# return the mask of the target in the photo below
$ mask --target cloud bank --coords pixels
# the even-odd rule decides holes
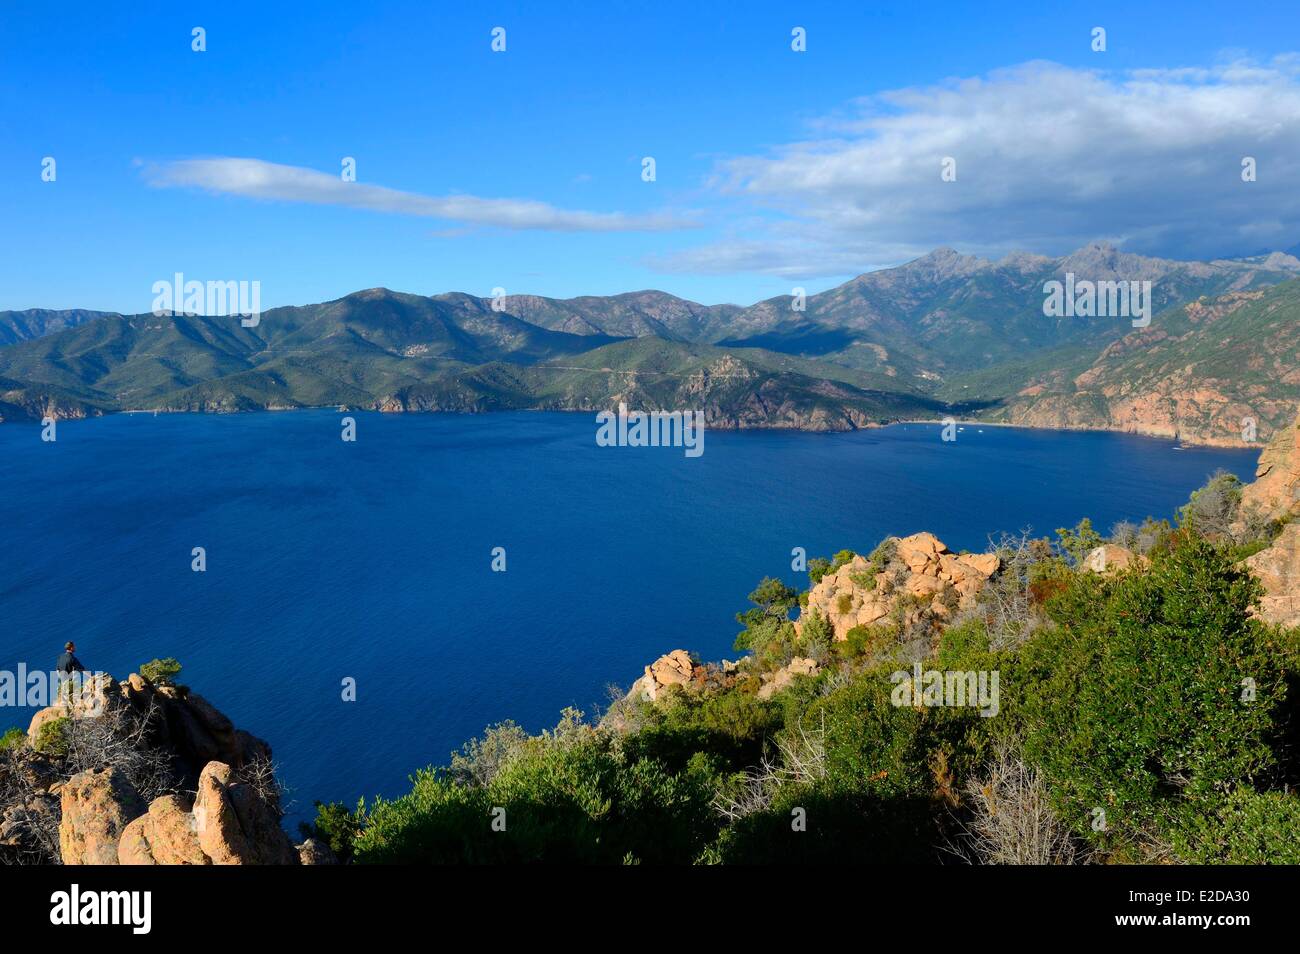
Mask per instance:
[[[1300,59],[1292,54],[1266,63],[1236,62],[1208,68],[1142,70],[1114,73],[1035,61],[972,78],[887,92],[852,103],[846,115],[817,122],[814,137],[760,154],[719,161],[709,185],[716,194],[761,221],[704,246],[661,257],[654,263],[665,270],[710,273],[749,271],[800,277],[853,273],[907,259],[944,244],[991,256],[1020,249],[1057,255],[1099,238],[1145,254],[1203,258],[1293,246],[1300,236]],[[1255,158],[1257,181],[1242,182],[1243,157]],[[955,159],[956,181],[941,181],[941,162]]]

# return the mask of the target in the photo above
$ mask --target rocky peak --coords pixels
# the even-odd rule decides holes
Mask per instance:
[[[992,267],[992,263],[985,259],[972,255],[965,255],[949,247],[940,247],[900,267],[900,270],[927,281],[941,281],[957,278],[963,278]]]

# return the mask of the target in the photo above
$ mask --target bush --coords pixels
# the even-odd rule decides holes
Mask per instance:
[[[1074,529],[1060,528],[1056,530],[1059,548],[1068,556],[1074,566],[1082,566],[1088,553],[1105,542],[1103,537],[1093,529],[1090,519],[1084,517]]]
[[[347,863],[353,859],[356,838],[360,833],[362,822],[360,806],[356,812],[349,810],[343,803],[335,802],[326,804],[318,801],[314,803],[317,813],[313,824],[301,823],[298,827],[303,838],[315,838],[327,844],[341,863]]]
[[[813,586],[817,585],[826,574],[831,571],[832,565],[831,561],[824,558],[812,558],[808,564],[808,572],[810,581]]]
[[[895,707],[891,701],[892,684],[885,669],[871,670],[812,703],[802,718],[805,725],[823,725],[827,782],[837,791],[864,791],[883,798],[932,798],[936,795],[936,784],[929,767],[941,752],[959,779],[964,779],[984,751],[982,720],[973,709]]]
[[[174,686],[176,677],[180,674],[183,666],[174,658],[168,657],[160,659],[157,658],[140,666],[139,671],[140,675],[156,686]]]
[[[798,603],[798,593],[778,579],[766,576],[747,598],[754,606],[749,610],[736,614],[736,620],[745,627],[736,637],[734,647],[737,651],[756,650],[758,644],[771,639],[774,633],[789,623],[789,613]]]
[[[1078,863],[1079,852],[1069,827],[1056,816],[1049,804],[1050,795],[1046,781],[1009,746],[999,745],[981,777],[968,781],[965,794],[971,807],[963,838],[954,848],[957,853],[974,864],[1069,865]]]
[[[1205,485],[1191,494],[1188,504],[1181,508],[1178,515],[1180,525],[1212,541],[1230,540],[1230,527],[1236,518],[1241,506],[1243,486],[1236,476],[1224,471],[1217,471]]]
[[[887,625],[867,625],[859,624],[846,631],[846,639],[834,644],[833,648],[843,659],[852,659],[870,657],[895,642],[897,638],[897,628]]]
[[[60,717],[43,723],[38,731],[33,747],[36,751],[49,755],[62,756],[67,754],[69,749],[69,734],[71,726],[71,720],[67,717]]]
[[[1300,865],[1300,796],[1274,791],[1264,793],[1241,787],[1230,793],[1186,806],[1170,827],[1169,835],[1175,854],[1188,863],[1248,865],[1269,864]]]
[[[614,734],[568,722],[550,733],[534,738],[484,786],[462,786],[432,768],[416,774],[411,793],[393,801],[379,800],[363,815],[363,828],[355,843],[356,859],[362,863],[510,863],[529,862],[618,864],[627,862],[688,863],[716,836],[720,822],[709,806],[717,779],[709,759],[695,756],[677,773],[651,757],[630,758]]]
[[[1048,772],[1065,817],[1083,831],[1096,807],[1106,811],[1108,828],[1129,837],[1168,812],[1177,798],[1206,796],[1269,778],[1279,767],[1271,744],[1279,734],[1285,686],[1276,632],[1248,615],[1260,586],[1218,550],[1201,540],[1183,540],[1170,554],[1158,556],[1148,572],[1127,572],[1113,579],[1081,574],[1047,606],[1057,625],[1029,642],[1023,650],[1024,683],[1009,693],[1025,700],[1026,754]],[[1256,701],[1242,701],[1245,678],[1253,679]]]
[[[26,732],[20,728],[14,727],[6,731],[0,738],[0,751],[7,751],[18,747],[26,743],[27,737]]]

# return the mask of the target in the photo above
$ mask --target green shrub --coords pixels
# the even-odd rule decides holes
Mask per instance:
[[[798,593],[777,578],[765,577],[747,599],[755,605],[750,609],[736,615],[736,619],[744,628],[736,637],[734,647],[737,651],[756,649],[756,644],[770,639],[776,630],[789,622],[789,613],[798,603]]]
[[[60,717],[43,723],[37,733],[37,737],[33,746],[36,751],[49,755],[61,756],[67,754],[69,743],[68,734],[71,727],[71,720],[67,717]]]
[[[655,758],[629,756],[618,738],[607,732],[564,724],[556,733],[534,738],[523,752],[510,759],[485,787],[462,786],[431,768],[417,774],[410,793],[392,801],[380,799],[363,815],[363,828],[355,843],[356,859],[362,863],[623,863],[627,862],[688,863],[716,836],[719,823],[710,803],[717,779],[709,759],[693,756],[681,771],[673,772]]]
[[[984,752],[982,721],[975,709],[963,708],[893,706],[891,698],[893,687],[885,668],[868,672],[811,704],[801,720],[804,726],[823,726],[827,780],[834,791],[865,791],[882,798],[933,798],[936,784],[929,766],[941,751],[961,778]]]
[[[1272,864],[1300,865],[1300,794],[1276,792],[1261,792],[1242,787],[1230,793],[1186,805],[1169,827],[1169,837],[1176,853],[1187,863],[1247,865]]]
[[[361,830],[363,809],[359,806],[356,812],[350,811],[342,802],[327,803],[316,801],[316,817],[313,824],[301,823],[298,827],[303,838],[315,838],[327,844],[341,863],[348,863],[353,858],[355,842]]]
[[[869,657],[891,645],[896,641],[898,632],[896,627],[888,625],[871,625],[859,624],[846,631],[846,639],[833,644],[834,651],[842,658],[851,659]]]
[[[805,652],[824,653],[829,650],[834,639],[834,631],[829,621],[819,612],[815,610],[803,618],[800,641],[803,646]]]
[[[5,751],[20,746],[26,742],[27,736],[26,732],[20,728],[14,727],[6,731],[0,738],[0,751]]]
[[[1084,517],[1074,529],[1058,528],[1056,532],[1060,549],[1069,557],[1075,567],[1082,566],[1088,553],[1105,542],[1103,537],[1093,529],[1090,519]]]
[[[1185,539],[1170,554],[1158,555],[1149,571],[1125,573],[1113,578],[1081,574],[1047,604],[1056,626],[1033,638],[1023,649],[1024,683],[1014,689],[1025,702],[1026,754],[1047,771],[1065,816],[1092,836],[1086,822],[1094,808],[1105,808],[1109,826],[1122,836],[1167,813],[1176,798],[1206,796],[1268,778],[1279,768],[1271,743],[1278,737],[1285,687],[1278,633],[1248,615],[1259,594],[1259,584],[1218,550],[1201,540]],[[1253,679],[1256,701],[1242,701],[1242,680]]]
[[[181,673],[182,666],[174,657],[157,658],[140,666],[139,671],[140,675],[156,686],[174,686],[176,677]]]
[[[884,797],[855,788],[844,789],[828,783],[783,786],[768,809],[747,815],[722,831],[717,839],[700,854],[699,861],[706,864],[901,864],[932,863],[939,860],[943,835],[936,812],[928,799]],[[803,830],[794,829],[798,810]]]
[[[856,555],[854,551],[848,549],[844,549],[835,554],[828,572],[833,573],[843,566],[851,562]]]
[[[831,571],[832,565],[831,561],[824,558],[812,558],[808,564],[808,572],[811,584],[814,586],[820,582],[827,572]]]

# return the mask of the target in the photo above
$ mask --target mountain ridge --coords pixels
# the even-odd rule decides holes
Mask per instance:
[[[427,297],[374,286],[322,303],[272,308],[251,329],[230,318],[180,314],[136,315],[87,311],[0,313],[11,339],[0,345],[0,421],[142,410],[226,411],[342,404],[379,410],[599,409],[630,398],[660,409],[686,399],[704,400],[712,426],[848,429],[916,417],[956,416],[1035,426],[1129,429],[1211,443],[1234,443],[1223,427],[1229,415],[1253,410],[1262,439],[1280,423],[1281,408],[1294,397],[1284,334],[1299,292],[1300,259],[1279,251],[1246,259],[1188,262],[1141,256],[1096,241],[1060,258],[1014,251],[995,261],[943,247],[900,266],[868,272],[803,300],[784,295],[749,305],[703,305],[655,289],[562,299],[520,294],[493,299],[453,291]],[[1180,408],[1169,392],[1192,383],[1169,363],[1227,324],[1188,320],[1186,307],[1217,309],[1206,301],[1279,289],[1283,308],[1246,313],[1272,348],[1274,379],[1244,350],[1233,350],[1240,374],[1216,364],[1213,392]],[[1156,327],[1135,331],[1129,318],[1045,317],[1042,284],[1068,273],[1096,281],[1151,281]],[[728,362],[748,388],[724,381],[710,368]],[[643,363],[653,352],[660,380],[650,381]],[[1162,416],[1146,406],[1163,402],[1175,410]],[[691,391],[684,381],[707,381],[705,391]],[[598,365],[574,360],[599,350]],[[1169,366],[1158,375],[1151,363],[1159,358]]]

